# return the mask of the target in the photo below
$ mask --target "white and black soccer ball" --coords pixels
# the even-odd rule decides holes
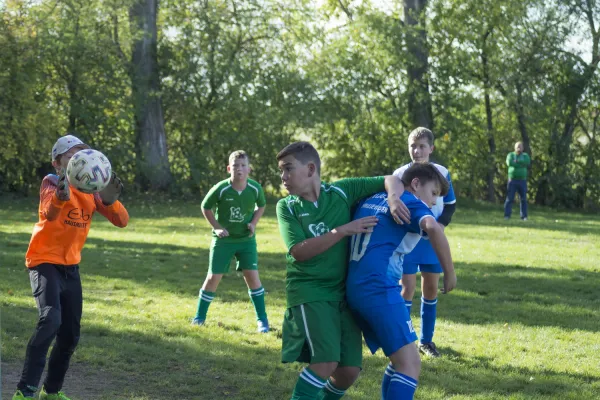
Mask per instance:
[[[78,152],[72,156],[67,166],[66,173],[68,179],[71,185],[81,192],[90,194],[98,192],[104,189],[108,184],[110,180],[112,171],[110,162],[106,156],[97,150],[89,149],[85,149]]]

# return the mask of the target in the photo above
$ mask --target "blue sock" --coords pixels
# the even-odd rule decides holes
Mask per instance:
[[[388,390],[386,400],[412,400],[417,387],[417,380],[400,373],[396,372],[392,377]]]
[[[387,393],[391,380],[392,377],[395,372],[391,363],[389,363],[384,373],[382,383],[382,390],[381,397],[382,395],[382,400],[387,400]]]
[[[412,304],[412,299],[411,301],[406,300],[404,301],[407,308],[407,310],[410,317]]]
[[[421,330],[420,343],[431,343],[433,338],[435,327],[436,322],[437,304],[437,298],[431,300],[425,299],[423,296],[421,299],[421,320],[422,318]]]

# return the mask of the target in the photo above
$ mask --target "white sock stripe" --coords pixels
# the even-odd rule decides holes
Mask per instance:
[[[326,383],[320,381],[309,373],[306,369],[303,369],[300,375],[301,378],[306,381],[312,385],[316,387],[322,388],[324,387]]]
[[[388,364],[387,369],[386,367],[385,373],[391,376],[392,375],[396,372],[391,364]]]
[[[212,302],[213,298],[214,300],[214,295],[213,297],[207,296],[203,294],[200,296],[202,300],[204,300],[208,302]]]
[[[260,289],[262,290],[256,291],[257,292],[251,291],[250,294],[252,296],[258,296],[264,294],[264,289]]]
[[[416,388],[417,386],[417,384],[408,380],[402,376],[397,374],[396,374],[392,377],[391,382],[392,382],[396,381],[411,387]]]
[[[326,388],[333,393],[339,395],[344,395],[345,393],[345,391],[340,390],[336,388],[331,384],[329,380],[326,383]]]
[[[311,352],[311,356],[314,356],[314,349],[310,336],[307,324],[307,322],[303,304],[301,304],[300,307],[302,315],[304,327],[306,336],[309,346]]]
[[[199,294],[200,296],[204,296],[208,298],[212,298],[211,299],[215,297],[215,295],[211,295],[213,296],[207,294],[207,293],[201,290]]]
[[[437,298],[433,300],[427,300],[423,298],[421,298],[421,302],[424,304],[430,305],[434,305],[437,304]]]

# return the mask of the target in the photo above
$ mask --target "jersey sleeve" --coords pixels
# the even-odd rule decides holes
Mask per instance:
[[[446,178],[449,184],[449,187],[448,192],[444,198],[443,197],[444,204],[452,204],[456,203],[456,197],[453,188],[452,180],[451,179],[450,172],[448,172]]]
[[[257,207],[265,207],[266,205],[266,199],[264,191],[261,185],[258,185],[258,191],[256,203]]]
[[[49,221],[55,220],[58,216],[61,210],[67,202],[59,199],[56,194],[56,190],[58,182],[58,176],[49,173],[43,180],[40,189],[40,203],[39,212]]]
[[[129,219],[129,215],[126,209],[118,199],[114,204],[108,205],[104,205],[99,194],[94,194],[94,199],[96,210],[115,226],[123,228],[127,226]]]
[[[295,245],[307,239],[306,236],[298,219],[294,215],[292,209],[288,206],[287,199],[281,199],[277,204],[276,211],[280,234],[288,251]]]
[[[201,206],[204,209],[213,209],[217,204],[219,200],[219,191],[220,185],[214,185],[209,191],[202,201]]]
[[[427,234],[421,229],[420,224],[423,218],[432,217],[430,218],[435,218],[433,214],[429,208],[420,202],[412,202],[407,205],[411,214],[411,218],[409,226],[409,230],[413,232],[418,233],[422,236],[427,236]]]
[[[407,164],[405,165],[400,167],[393,172],[393,175],[398,177],[398,178],[402,179],[404,173],[408,167],[412,164]]]
[[[346,194],[350,206],[355,205],[360,200],[366,197],[385,190],[385,177],[380,176],[378,177],[354,178],[349,178],[334,182],[332,185],[340,188]]]
[[[507,166],[516,166],[516,162],[514,156],[513,158],[513,153],[509,153],[507,156],[506,161]]]

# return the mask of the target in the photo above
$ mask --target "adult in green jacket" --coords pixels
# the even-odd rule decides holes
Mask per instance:
[[[508,154],[506,159],[506,163],[508,167],[508,178],[507,197],[504,206],[504,213],[505,219],[511,218],[512,206],[516,193],[518,193],[520,198],[520,216],[523,221],[527,220],[527,180],[528,168],[531,162],[528,154],[523,152],[523,146],[522,142],[517,142],[515,145],[515,151]]]

